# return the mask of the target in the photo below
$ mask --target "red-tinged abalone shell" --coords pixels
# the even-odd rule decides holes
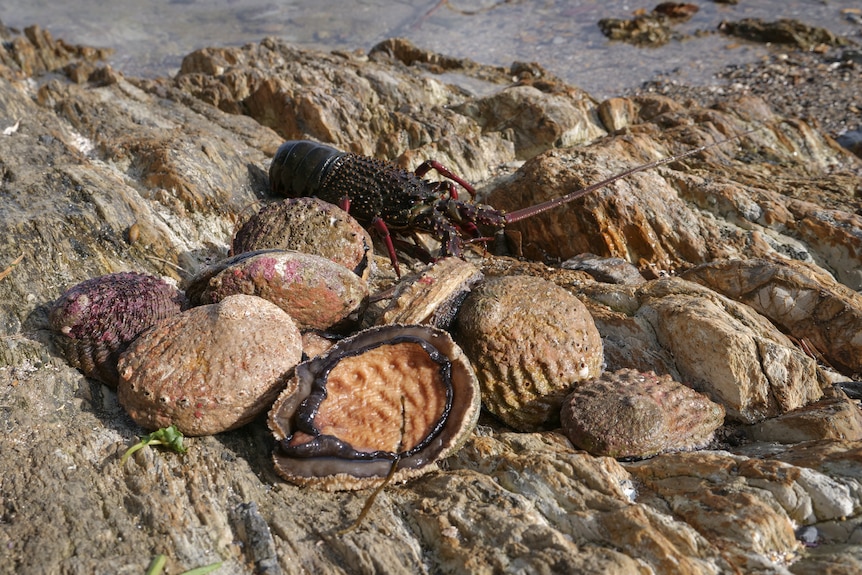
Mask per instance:
[[[301,329],[333,329],[344,323],[348,323],[360,313],[367,301],[368,289],[366,282],[348,269],[325,258],[290,250],[262,250],[240,254],[222,261],[205,270],[193,279],[187,289],[188,298],[195,305],[213,303],[233,294],[256,295],[272,302],[291,315]]]

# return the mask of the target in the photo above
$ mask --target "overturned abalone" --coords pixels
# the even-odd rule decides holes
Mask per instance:
[[[96,379],[116,388],[118,380],[117,363],[120,353],[142,332],[163,319],[179,314],[186,305],[185,296],[176,288],[160,278],[145,274],[129,272],[119,272],[96,277],[78,284],[66,291],[54,304],[50,313],[51,328],[58,334],[57,340],[70,364],[79,369],[88,377]]]
[[[394,481],[402,481],[436,468],[435,462],[453,453],[473,430],[479,413],[480,395],[477,381],[468,361],[446,332],[429,326],[407,325],[389,325],[366,330],[339,342],[326,353],[297,366],[294,376],[269,413],[269,424],[278,442],[274,455],[276,470],[287,480],[302,485],[314,485],[329,490],[357,489],[378,484],[397,465]]]

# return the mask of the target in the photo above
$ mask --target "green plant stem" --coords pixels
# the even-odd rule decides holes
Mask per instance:
[[[160,575],[166,563],[167,559],[166,555],[159,554],[154,557],[151,562],[146,572],[146,575]]]

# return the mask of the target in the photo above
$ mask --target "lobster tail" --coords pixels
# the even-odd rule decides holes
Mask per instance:
[[[337,162],[345,153],[328,146],[314,142],[302,140],[286,142],[279,147],[272,161],[269,171],[271,191],[276,194],[288,197],[315,196],[320,189],[325,178]]]

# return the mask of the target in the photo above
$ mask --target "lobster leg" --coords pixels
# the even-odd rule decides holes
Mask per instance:
[[[381,236],[387,249],[390,260],[395,270],[397,278],[400,279],[401,275],[397,257],[390,232],[384,221],[378,217],[374,217],[371,222],[374,227]]]
[[[465,180],[437,161],[433,160],[427,160],[414,169],[414,174],[418,177],[422,177],[433,169],[441,175],[457,183],[466,190],[473,196],[475,193],[475,188]],[[457,192],[455,192],[452,199],[457,199]],[[449,192],[454,192],[454,186],[451,186]]]

